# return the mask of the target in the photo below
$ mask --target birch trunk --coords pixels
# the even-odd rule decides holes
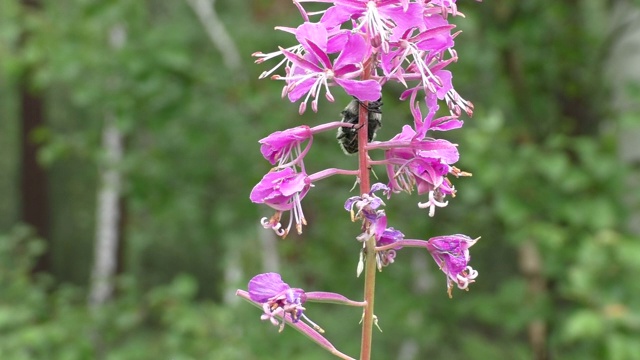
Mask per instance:
[[[213,44],[221,53],[225,67],[230,70],[238,70],[241,66],[241,58],[236,46],[217,14],[215,10],[215,0],[186,0],[187,4],[191,7],[204,29],[207,35]]]
[[[123,154],[123,136],[117,125],[116,118],[112,110],[107,110],[104,119],[104,126],[102,136],[102,147],[104,155],[103,163],[99,170],[99,186],[97,204],[96,235],[94,251],[94,261],[89,298],[89,305],[93,308],[99,307],[112,297],[114,287],[113,280],[117,267],[120,220],[121,222],[120,203],[122,175],[118,167],[122,160]],[[126,32],[122,24],[113,26],[109,33],[109,46],[111,50],[118,51],[124,46],[126,39]]]
[[[89,299],[89,305],[93,308],[99,307],[112,298],[114,288],[113,279],[117,267],[119,235],[121,216],[120,210],[121,182],[121,174],[117,166],[122,161],[123,147],[123,136],[117,127],[115,117],[111,114],[106,114],[102,138],[102,147],[105,154],[104,164],[99,171],[99,179],[100,183],[98,192],[97,207],[96,235],[94,253],[94,261]]]
[[[203,27],[205,32],[214,46],[221,54],[225,68],[229,70],[234,71],[234,75],[241,80],[245,79],[244,72],[239,71],[242,66],[241,57],[236,45],[224,26],[215,9],[215,0],[184,0],[191,8]],[[240,251],[236,248],[230,248],[226,250],[226,261],[223,269],[224,273],[224,282],[223,301],[226,303],[234,303],[238,301],[238,297],[235,294],[239,282],[243,277],[242,268],[240,262]],[[274,242],[272,234],[260,236],[261,241],[260,244],[263,250],[263,265],[270,265],[277,266],[278,262],[278,257],[275,247],[268,247],[268,242]]]
[[[626,0],[613,1],[610,33],[617,35],[616,42],[612,49],[607,69],[607,79],[609,79],[613,95],[613,108],[623,116],[628,115],[636,116],[640,111],[638,104],[638,98],[629,94],[629,85],[640,83],[640,28],[640,7],[632,1]],[[636,168],[640,167],[640,126],[625,124],[619,134],[619,149],[621,158],[631,166]],[[640,213],[634,211],[629,218],[629,229],[636,234],[640,234]],[[637,189],[640,185],[640,178],[636,175],[631,175],[626,179],[629,189]],[[633,203],[632,196],[624,201],[632,208],[637,208],[638,203]]]

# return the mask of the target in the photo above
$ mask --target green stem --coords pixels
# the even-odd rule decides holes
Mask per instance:
[[[364,297],[366,304],[364,311],[362,325],[361,354],[360,360],[369,360],[371,357],[372,335],[372,331],[374,323],[374,310],[375,288],[376,267],[375,254],[375,237],[371,237],[366,242],[365,271]]]

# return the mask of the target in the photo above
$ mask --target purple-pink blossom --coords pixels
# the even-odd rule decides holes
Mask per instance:
[[[296,173],[292,168],[286,168],[282,170],[268,172],[262,179],[253,189],[250,195],[251,201],[255,203],[263,203],[276,210],[276,214],[269,219],[263,217],[262,222],[263,227],[273,229],[279,236],[286,236],[295,220],[298,233],[301,233],[303,225],[307,225],[302,209],[301,202],[311,187],[311,179],[303,172]],[[291,211],[290,221],[287,228],[283,229],[280,223],[281,214],[285,211]]]
[[[306,300],[306,295],[303,289],[292,288],[287,284],[283,282],[280,275],[276,273],[265,273],[257,275],[251,279],[248,285],[248,290],[251,300],[262,304],[264,312],[260,319],[264,320],[268,320],[275,326],[280,326],[279,332],[284,329],[285,322],[280,323],[276,317],[279,316],[283,318],[288,315],[293,323],[297,322],[303,315],[304,308],[303,305]]]
[[[263,310],[260,320],[268,320],[282,331],[286,322],[288,322],[324,347],[331,344],[320,335],[324,330],[304,315],[305,308],[303,305],[307,302],[330,303],[350,306],[363,307],[367,303],[352,300],[338,293],[317,291],[307,292],[300,288],[292,288],[282,280],[281,275],[273,272],[257,274],[249,281],[248,292],[239,289],[236,294],[259,305]],[[297,324],[301,319],[305,321]],[[311,326],[310,329],[304,322]]]
[[[415,132],[410,126],[405,125],[402,132],[392,139],[385,142],[377,142],[369,147],[377,149],[386,149],[384,162],[386,166],[389,180],[389,189],[394,192],[405,192],[410,193],[415,189],[420,194],[429,193],[429,200],[427,205],[420,203],[420,207],[430,207],[429,215],[433,216],[436,207],[447,206],[443,199],[447,195],[455,195],[455,190],[446,176],[451,173],[457,176],[462,172],[454,173],[454,167],[450,165],[458,161],[459,155],[456,145],[441,139],[419,139],[420,134]]]
[[[296,28],[278,26],[277,29],[294,34],[299,44],[267,54],[254,53],[259,62],[284,54],[284,59],[275,67],[260,76],[265,77],[284,65],[286,76],[276,75],[271,78],[286,81],[282,95],[287,96],[292,103],[302,99],[298,112],[304,113],[310,98],[312,110],[317,111],[320,95],[324,90],[327,100],[334,101],[330,86],[341,86],[346,93],[364,101],[374,101],[380,98],[380,85],[387,81],[401,82],[407,89],[401,98],[405,98],[423,89],[426,95],[433,94],[440,100],[445,100],[453,115],[459,116],[462,111],[472,114],[473,105],[460,97],[453,88],[451,73],[444,68],[458,59],[453,47],[456,34],[451,34],[456,25],[449,24],[447,14],[457,14],[454,1],[423,1],[411,2],[407,0],[390,1],[386,0],[294,0],[305,22]],[[314,2],[327,4],[328,8],[307,13],[301,3]],[[376,65],[370,79],[360,80],[364,66],[371,62]],[[322,15],[318,22],[310,22],[310,16]]]
[[[379,47],[385,52],[389,52],[389,42],[394,36],[399,37],[408,29],[420,27],[423,23],[422,8],[421,4],[408,4],[407,2],[402,6],[398,6],[398,2],[394,1],[380,0],[338,0],[334,2],[339,14],[349,14],[351,19],[357,19],[358,23],[353,29],[367,33],[373,47]]]
[[[287,168],[277,171],[272,171],[266,174],[258,184],[252,190],[250,196],[251,201],[255,203],[263,203],[279,211],[287,211],[292,209],[306,194],[311,186],[311,182],[305,172],[296,173],[292,168]]]
[[[305,50],[304,54],[294,53],[284,49],[280,49],[284,55],[292,64],[287,70],[286,76],[274,76],[273,79],[284,80],[288,83],[283,90],[283,95],[288,95],[290,101],[294,102],[304,97],[299,109],[300,114],[305,111],[308,100],[313,96],[312,109],[316,112],[321,91],[325,89],[325,96],[329,101],[333,101],[333,96],[328,87],[336,85],[342,87],[347,94],[354,96],[362,101],[374,101],[379,99],[381,95],[381,85],[373,79],[363,80],[356,80],[362,73],[363,63],[370,55],[370,49],[366,44],[364,39],[360,34],[348,32],[344,34],[346,38],[345,44],[335,60],[331,60],[327,51],[328,34],[324,26],[317,24],[305,23],[297,29],[296,35],[297,39],[304,39],[301,44]]]
[[[381,183],[376,183],[371,186],[371,190],[361,196],[353,196],[347,199],[344,205],[345,210],[350,211],[352,220],[363,217],[375,217],[376,211],[379,207],[385,205],[382,199],[375,195],[375,192],[382,190],[384,193],[388,193],[389,189],[387,186]]]
[[[469,284],[473,283],[478,275],[478,272],[468,265],[470,259],[469,248],[477,242],[479,238],[473,239],[465,235],[458,234],[456,235],[441,236],[432,238],[427,241],[427,248],[436,262],[447,277],[447,286],[449,295],[451,298],[451,291],[454,284],[461,289],[467,289]]]
[[[385,229],[379,237],[376,242],[377,247],[387,246],[401,242],[404,238],[404,234],[398,230],[394,229],[393,226]],[[396,255],[396,251],[402,248],[402,246],[397,246],[397,247],[376,251],[376,256],[378,270],[393,263],[395,259]]]
[[[296,163],[301,156],[306,153],[311,145],[310,141],[304,151],[301,151],[300,144],[307,140],[312,140],[312,132],[309,126],[304,125],[282,131],[277,131],[259,141],[262,144],[260,150],[263,156],[273,165],[279,163],[283,168],[285,163]]]
[[[437,264],[447,277],[447,290],[450,297],[454,284],[461,289],[467,289],[470,284],[474,282],[479,273],[470,266],[469,267],[470,258],[469,248],[477,242],[480,238],[472,239],[465,235],[460,234],[434,237],[428,240],[404,239],[404,235],[399,231],[389,228],[377,244],[376,248],[376,252],[384,254],[385,251],[396,250],[406,247],[411,247],[424,248],[428,250]],[[392,259],[396,256],[394,252]]]

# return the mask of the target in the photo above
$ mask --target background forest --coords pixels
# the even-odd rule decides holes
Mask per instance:
[[[346,177],[326,179],[304,199],[308,225],[303,235],[277,239],[258,222],[271,211],[248,201],[249,192],[270,166],[261,158],[257,141],[275,130],[336,119],[349,98],[345,95],[300,118],[297,105],[280,99],[281,83],[257,78],[270,65],[252,65],[251,53],[290,45],[290,36],[273,30],[274,25],[297,26],[300,15],[289,0],[186,0],[182,1],[2,0],[0,10],[0,359],[326,359],[330,356],[289,328],[279,335],[276,328],[259,320],[260,311],[236,298],[233,293],[258,272],[279,271],[288,283],[306,289],[338,292],[355,299],[362,298],[362,279],[355,278],[359,228],[341,208],[354,181]],[[398,196],[388,204],[395,224],[408,233],[428,236],[459,233],[483,237],[473,248],[471,264],[481,275],[468,292],[455,291],[453,299],[447,297],[445,279],[426,252],[399,252],[395,263],[378,276],[376,310],[383,332],[374,334],[374,359],[640,359],[640,268],[640,3],[630,0],[460,1],[457,6],[467,17],[452,19],[463,32],[455,41],[460,61],[452,66],[457,92],[475,104],[475,113],[462,130],[446,133],[447,138],[458,145],[462,156],[458,166],[474,176],[454,180],[459,195],[433,218],[415,207],[416,197]],[[346,354],[358,354],[361,314],[358,309],[321,305],[306,310],[311,319],[320,319],[329,339]],[[354,168],[357,159],[343,155],[332,135],[317,137],[309,161],[320,167]],[[384,126],[377,136],[385,140],[412,119],[398,99],[401,87],[384,90]],[[112,271],[118,276],[104,280],[99,275]]]

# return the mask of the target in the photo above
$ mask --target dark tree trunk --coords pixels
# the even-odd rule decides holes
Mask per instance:
[[[49,212],[49,206],[47,184],[47,174],[45,170],[37,161],[37,156],[40,146],[33,139],[34,130],[45,125],[44,100],[42,94],[30,87],[31,72],[26,70],[19,82],[21,118],[21,165],[20,174],[21,180],[20,201],[22,205],[21,212],[21,220],[34,228],[37,235],[50,245]],[[50,246],[47,246],[45,252],[39,256],[32,271],[33,273],[44,272],[49,272],[51,268]],[[38,0],[23,0],[21,4],[31,9],[37,9],[41,6]],[[23,46],[29,40],[26,32],[23,36]]]

